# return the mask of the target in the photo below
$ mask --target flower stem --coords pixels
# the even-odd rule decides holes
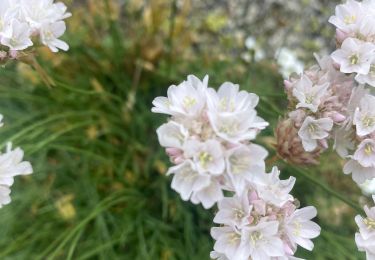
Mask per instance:
[[[306,172],[301,169],[297,167],[291,166],[293,167],[288,166],[291,168],[297,173],[303,177],[310,181],[331,195],[335,197],[348,205],[360,213],[362,213],[363,210],[358,206],[358,204],[347,198],[343,195],[328,187],[327,185],[316,179]]]

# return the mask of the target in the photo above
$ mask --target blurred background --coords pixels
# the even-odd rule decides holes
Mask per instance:
[[[270,152],[268,166],[279,165],[282,170],[282,179],[292,175],[298,178],[293,194],[300,200],[302,206],[313,205],[319,209],[317,221],[323,228],[322,235],[315,241],[315,249],[312,253],[301,249],[297,255],[309,259],[364,259],[364,255],[358,253],[354,241],[356,208],[342,199],[359,205],[367,201],[351,178],[342,174],[342,161],[332,152],[327,152],[318,167],[300,168],[286,165],[275,153],[274,129],[278,120],[286,113],[287,102],[283,90],[283,78],[293,71],[298,72],[314,63],[313,53],[328,54],[334,47],[334,30],[327,22],[339,1],[327,0],[94,0],[81,1],[65,0],[74,17],[67,19],[68,29],[64,38],[72,47],[65,53],[52,54],[46,49],[39,49],[34,55],[56,86],[48,87],[41,76],[29,66],[21,63],[9,63],[0,70],[0,112],[5,116],[5,127],[0,129],[2,146],[8,139],[25,149],[26,159],[32,162],[35,174],[24,178],[17,178],[12,191],[13,203],[0,210],[0,259],[138,259],[147,260],[208,259],[213,243],[209,233],[215,209],[209,211],[181,200],[178,194],[170,189],[171,178],[164,176],[170,164],[158,143],[155,130],[167,118],[150,112],[152,99],[165,94],[168,87],[184,80],[189,73],[201,78],[206,74],[210,75],[210,86],[217,87],[226,80],[238,83],[244,89],[259,95],[261,100],[258,109],[261,116],[271,122],[271,126],[260,135],[256,142],[265,146]]]

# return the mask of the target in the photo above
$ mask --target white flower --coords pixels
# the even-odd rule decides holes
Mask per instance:
[[[45,25],[42,26],[40,30],[40,34],[41,42],[45,45],[49,47],[52,52],[58,52],[58,48],[59,49],[66,51],[70,48],[69,47],[67,43],[59,39],[58,38],[62,36],[65,32],[66,28],[65,22],[61,21]]]
[[[256,111],[252,109],[248,114],[242,113],[235,115],[224,115],[217,113],[209,113],[209,118],[212,126],[216,134],[223,139],[233,143],[238,143],[247,140],[253,140],[256,136],[260,130],[264,129],[269,124],[262,119],[263,118],[258,117]]]
[[[284,256],[285,254],[282,241],[278,236],[279,221],[270,221],[268,222],[262,222],[255,226],[249,227],[244,227],[242,230],[242,241],[241,246],[246,252],[246,256],[251,258],[253,260],[265,260],[270,259],[273,257]],[[232,259],[237,259],[236,257]]]
[[[32,174],[33,170],[31,165],[29,162],[23,161],[23,155],[24,155],[23,151],[19,148],[12,150],[11,143],[9,143],[6,152],[0,155],[0,207],[9,203],[10,203],[10,188],[14,182],[14,177],[20,175],[27,175]]]
[[[353,32],[354,31],[358,28],[359,24],[364,17],[365,15],[365,11],[363,8],[361,3],[356,1],[350,0],[345,3],[346,4],[338,5],[336,8],[335,16],[330,17],[329,22],[334,25],[339,29],[347,33]]]
[[[312,117],[308,116],[303,123],[299,131],[298,130],[298,134],[302,141],[303,146],[306,151],[310,152],[316,149],[318,145],[318,140],[321,140],[327,138],[333,126],[333,122],[332,119],[328,118],[315,119]]]
[[[167,175],[174,174],[172,182],[171,187],[181,195],[181,197],[184,201],[188,201],[190,199],[193,192],[201,190],[206,187],[210,185],[210,176],[206,174],[199,174],[197,170],[195,169],[194,165],[191,161],[187,160],[185,162],[179,165],[170,168]]]
[[[187,81],[182,82],[179,86],[173,85],[169,87],[168,92],[168,97],[158,97],[154,99],[153,104],[152,112],[157,113],[161,113],[170,115],[174,116],[199,117],[206,103],[206,95],[208,80],[208,76],[205,77],[202,83],[199,79],[192,75],[189,75]]]
[[[259,97],[253,93],[249,93],[245,91],[239,91],[239,85],[227,82],[220,86],[217,92],[211,88],[208,89],[208,107],[209,111],[230,115],[241,113],[246,113],[249,111],[254,110],[257,105],[259,101]]]
[[[340,65],[340,71],[344,73],[357,73],[365,75],[369,73],[372,59],[374,58],[375,45],[371,43],[367,43],[351,38],[347,38],[342,44],[341,48],[332,53],[331,56],[334,61]]]
[[[164,124],[158,128],[156,132],[157,132],[159,142],[162,147],[171,148],[177,148],[182,149],[184,144],[188,137],[188,132],[184,127],[184,126],[173,121],[171,121],[165,124]]]
[[[218,208],[219,210],[216,215],[213,221],[218,224],[224,224],[241,228],[248,224],[249,224],[249,219],[252,208],[250,205],[248,197],[246,192],[243,192],[240,196],[236,196],[222,199],[218,204]]]
[[[353,134],[353,130],[351,129],[347,130],[344,128],[339,127],[341,128],[336,128],[333,134],[334,140],[334,145],[333,147],[338,154],[343,158],[347,157],[349,154],[349,150],[353,150],[355,146],[354,145],[352,138]]]
[[[311,207],[307,207],[300,209],[298,209],[289,216],[285,221],[285,232],[289,240],[292,244],[292,247],[294,251],[297,249],[297,244],[304,248],[311,251],[314,246],[311,239],[315,238],[320,235],[321,228],[315,223],[310,220],[316,216],[317,212],[315,207],[309,206]]]
[[[254,176],[253,183],[256,185],[258,196],[265,201],[274,205],[281,207],[287,202],[293,200],[293,196],[288,193],[292,190],[296,180],[293,176],[286,180],[280,180],[279,175],[280,177],[280,172],[277,167],[273,167],[271,173],[267,174],[265,173]]]
[[[353,159],[357,161],[359,163],[364,167],[375,167],[375,140],[370,139],[366,139],[361,142],[353,156]]]
[[[354,218],[359,228],[359,233],[356,233],[355,238],[356,243],[360,251],[365,251],[367,256],[367,260],[375,259],[375,207],[370,208],[366,206],[364,208],[366,214],[366,218],[361,217],[363,216],[358,215]],[[374,202],[375,200],[375,196],[373,196]]]
[[[21,0],[20,3],[21,9],[25,20],[30,26],[34,30],[38,31],[47,24],[56,23],[54,22],[60,21],[71,16],[71,14],[66,12],[66,6],[62,3],[53,3],[53,0]]]
[[[192,195],[191,200],[194,204],[198,204],[201,203],[204,208],[208,209],[215,205],[215,203],[216,203],[224,198],[224,196],[221,185],[218,179],[212,178],[211,176],[209,185],[200,190],[194,191],[193,195]]]
[[[1,44],[2,44],[8,47],[12,50],[17,50],[17,51],[26,49],[31,46],[33,45],[33,43],[30,38],[31,34],[31,31],[27,23],[24,23],[19,21],[15,19],[13,19],[9,26],[7,26],[2,35],[1,40]]]
[[[361,189],[364,195],[365,194],[366,196],[371,195],[375,195],[375,177],[374,179],[368,180],[364,182],[365,183],[359,185],[359,186]]]
[[[251,181],[253,177],[259,174],[263,174],[265,171],[265,164],[264,159],[268,156],[268,152],[262,147],[254,144],[248,145],[241,145],[232,149],[228,151],[226,160],[227,168],[227,172],[234,190],[241,195],[246,186],[247,181]]]
[[[214,246],[214,250],[218,253],[224,254],[228,259],[245,260],[249,259],[245,257],[243,249],[245,247],[241,247],[241,234],[233,227],[227,226],[222,227],[215,227],[211,228],[211,236],[216,240]]]
[[[299,102],[296,107],[297,108],[306,108],[310,109],[313,113],[317,112],[319,106],[321,101],[321,98],[325,95],[326,95],[328,87],[329,87],[329,83],[327,83],[320,85],[316,85],[314,86],[312,81],[305,75],[303,75],[300,80],[296,83],[295,87],[293,90],[293,95],[297,98]]]
[[[354,116],[353,124],[356,125],[356,131],[358,136],[365,136],[375,131],[375,97],[367,94],[361,99],[359,107],[357,107],[355,111]]]
[[[214,175],[218,175],[222,174],[225,168],[225,162],[224,158],[223,149],[221,145],[218,141],[211,139],[203,143],[193,140],[186,142],[185,148],[184,148],[186,156],[187,157],[193,156],[193,160],[196,166],[197,170],[201,173],[210,173]]]
[[[346,174],[352,174],[352,179],[359,185],[364,183],[365,181],[370,180],[375,178],[375,167],[366,167],[362,166],[359,162],[353,159],[350,159],[344,166],[343,170],[345,175]]]

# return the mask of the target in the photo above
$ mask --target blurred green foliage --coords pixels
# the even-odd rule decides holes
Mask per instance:
[[[181,200],[178,194],[170,189],[170,179],[164,175],[170,163],[158,144],[155,130],[166,118],[150,113],[152,98],[166,94],[167,86],[183,81],[188,73],[203,77],[206,73],[211,76],[210,85],[217,87],[226,80],[239,83],[243,89],[256,93],[261,97],[258,113],[272,124],[257,140],[270,150],[269,166],[276,164],[282,168],[282,177],[296,176],[298,180],[294,192],[303,205],[316,205],[319,213],[317,221],[323,228],[322,236],[316,240],[314,253],[300,250],[298,254],[309,259],[362,259],[355,247],[354,240],[355,225],[353,219],[357,211],[331,194],[329,190],[339,191],[347,200],[358,202],[360,193],[349,177],[342,175],[339,157],[329,153],[317,168],[301,169],[289,166],[275,156],[273,129],[286,110],[286,100],[277,66],[271,60],[258,63],[243,61],[239,55],[243,50],[243,43],[233,36],[222,33],[221,28],[231,21],[224,12],[214,10],[203,17],[197,17],[190,1],[155,0],[151,1],[131,0],[125,2],[105,0],[90,0],[82,2],[69,2],[73,17],[69,19],[66,40],[71,46],[70,52],[51,55],[47,49],[38,50],[37,59],[56,85],[50,88],[43,82],[39,74],[26,65],[13,63],[0,70],[0,111],[5,117],[5,127],[1,129],[2,140],[10,140],[25,149],[26,159],[33,163],[35,174],[17,180],[12,193],[13,202],[0,211],[0,259],[159,259],[163,260],[186,259],[208,259],[213,243],[209,234],[215,209],[209,211]]]

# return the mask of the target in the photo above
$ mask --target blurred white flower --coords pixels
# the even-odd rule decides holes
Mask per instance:
[[[12,146],[9,142],[6,152],[0,155],[0,209],[4,205],[11,203],[10,194],[10,188],[14,182],[14,177],[20,175],[28,175],[33,173],[32,165],[28,162],[24,161],[23,160],[24,151],[19,148],[12,150]]]
[[[358,215],[354,218],[359,228],[359,232],[355,233],[355,239],[357,246],[360,251],[366,252],[367,259],[370,260],[375,259],[375,207],[370,208],[366,205],[364,208],[366,215],[365,219],[362,216]],[[375,196],[372,197],[375,203]]]
[[[361,189],[364,195],[365,194],[366,196],[371,195],[375,195],[375,177],[374,179],[368,180],[358,186],[361,188]]]
[[[54,3],[54,0],[2,0],[0,4],[0,33],[1,45],[9,47],[9,51],[22,51],[34,45],[33,41],[34,37],[32,36],[40,36],[40,42],[50,48],[53,52],[57,52],[60,49],[67,51],[70,47],[64,42],[58,39],[60,37],[65,33],[66,27],[64,20],[72,15],[66,12],[67,8],[64,3]],[[9,58],[11,58],[12,54],[9,54]]]
[[[371,43],[367,43],[353,38],[348,38],[342,44],[341,48],[332,53],[331,56],[334,61],[340,65],[340,71],[344,73],[358,73],[363,75],[367,75],[370,71],[371,62],[375,54],[375,45]]]
[[[349,159],[349,160],[344,166],[343,170],[345,174],[352,174],[352,178],[358,185],[362,184],[368,180],[371,180],[375,178],[375,167],[366,167],[362,166],[359,162],[353,159]]]
[[[52,23],[42,27],[40,31],[41,42],[50,48],[52,52],[58,52],[58,48],[59,49],[66,51],[70,48],[69,47],[67,43],[59,39],[58,38],[62,36],[65,32],[66,31],[66,27],[65,22],[61,21],[57,21],[59,22]]]
[[[31,34],[31,31],[27,23],[21,22],[15,19],[13,19],[11,23],[7,26],[2,34],[1,40],[1,44],[6,46],[10,48],[10,50],[17,50],[15,51],[23,50],[33,45],[33,43],[30,38]]]
[[[208,80],[208,75],[204,78],[203,82],[194,76],[190,75],[187,80],[183,82],[177,86],[170,86],[168,90],[168,97],[158,97],[154,99],[153,104],[152,112],[157,113],[161,113],[170,115],[175,116],[197,117],[201,116],[201,114],[206,103],[206,95]]]
[[[353,159],[357,161],[359,163],[364,167],[375,167],[375,140],[369,139],[364,139],[359,145],[356,151],[353,156]]]
[[[321,85],[313,85],[313,82],[305,75],[303,75],[299,81],[296,84],[293,90],[293,94],[295,98],[296,97],[299,102],[296,107],[297,108],[307,108],[311,110],[313,112],[317,112],[319,106],[321,102],[321,98],[325,95],[329,86],[329,83],[325,83]]]
[[[362,3],[352,0],[348,0],[345,4],[339,5],[336,8],[336,12],[334,16],[330,17],[329,22],[334,25],[339,29],[344,32],[349,33],[353,32],[357,30],[362,19],[364,18],[366,14],[366,10],[363,9]]]
[[[286,78],[289,77],[290,74],[294,72],[299,74],[303,72],[304,64],[303,62],[299,60],[296,54],[291,50],[287,48],[281,48],[276,52],[276,56],[277,62],[280,67],[280,71],[282,75]]]
[[[316,149],[318,145],[318,140],[321,140],[327,138],[333,126],[333,121],[329,118],[325,118],[315,119],[312,117],[308,116],[303,123],[298,133],[298,134],[302,141],[303,146],[306,151],[312,151]]]
[[[293,251],[296,251],[298,245],[306,249],[311,251],[314,246],[310,239],[316,238],[320,234],[321,228],[315,223],[310,220],[316,217],[317,211],[315,207],[310,206],[304,208],[298,209],[290,215],[290,216],[286,218],[285,223],[285,232],[292,246]]]
[[[375,97],[367,94],[361,100],[359,106],[355,110],[353,123],[356,127],[356,131],[357,135],[361,137],[370,134],[375,131]]]
[[[274,257],[284,256],[285,254],[282,240],[278,237],[279,221],[270,221],[268,222],[261,222],[254,226],[244,227],[242,230],[242,240],[241,247],[243,247],[246,253],[246,258],[241,259],[263,260],[270,259]],[[236,257],[231,259],[237,259]]]

